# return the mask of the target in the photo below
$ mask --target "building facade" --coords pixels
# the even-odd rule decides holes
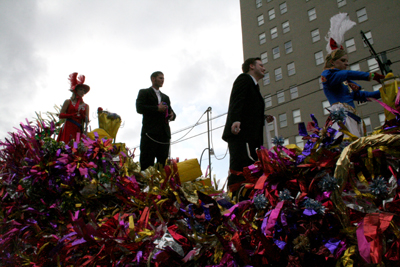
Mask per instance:
[[[400,75],[400,39],[397,33],[400,28],[400,20],[397,14],[400,9],[400,1],[395,0],[250,0],[240,0],[243,44],[244,58],[255,57],[261,57],[267,72],[260,84],[261,92],[264,97],[266,106],[266,113],[276,117],[279,136],[285,137],[285,144],[296,144],[302,147],[303,143],[302,137],[298,135],[298,123],[311,121],[310,114],[314,114],[318,121],[320,126],[324,124],[329,113],[325,108],[330,106],[323,92],[320,77],[323,68],[327,42],[325,38],[330,26],[330,18],[340,12],[349,14],[351,20],[358,24],[346,33],[344,47],[348,51],[350,69],[355,70],[377,72],[381,73],[377,62],[371,55],[369,47],[364,44],[360,32],[363,31],[377,53],[386,52],[386,56],[393,63],[390,67],[395,75]],[[364,121],[369,133],[384,122],[384,110],[378,103],[370,102],[355,105],[358,112]],[[380,86],[377,82],[358,81],[365,91],[379,90]]]

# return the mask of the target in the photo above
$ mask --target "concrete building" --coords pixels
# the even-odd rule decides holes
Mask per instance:
[[[398,13],[400,6],[400,0],[249,0],[240,0],[244,58],[255,57],[261,57],[267,72],[264,78],[260,83],[261,92],[264,97],[266,105],[266,113],[276,116],[279,135],[285,137],[285,143],[293,143],[303,146],[303,142],[298,134],[298,123],[311,121],[310,114],[314,114],[318,120],[320,126],[323,126],[329,113],[325,109],[329,104],[323,92],[320,78],[326,54],[326,44],[325,38],[330,26],[330,18],[340,12],[348,13],[351,20],[358,24],[345,34],[345,42],[344,46],[349,56],[350,69],[364,71],[381,72],[376,60],[372,57],[369,49],[363,42],[360,31],[364,32],[377,53],[385,52],[388,59],[393,63],[390,67],[395,75],[400,75],[400,39],[398,35],[400,24]],[[370,102],[355,105],[359,115],[363,118],[369,132],[383,123],[385,117],[383,108],[375,102]],[[375,81],[369,82],[359,81],[365,90],[379,90],[380,86]]]

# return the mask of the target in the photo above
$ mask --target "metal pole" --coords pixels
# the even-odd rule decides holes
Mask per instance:
[[[209,171],[210,179],[212,179],[211,172],[211,155],[210,138],[210,113],[212,108],[210,106],[207,110],[207,124],[208,140],[208,146],[209,162]]]
[[[390,67],[390,66],[392,63],[391,61],[387,59],[386,52],[386,51],[382,52],[380,54],[382,58],[384,66],[386,73],[388,73],[393,72]]]
[[[374,49],[368,40],[363,31],[360,31],[362,38],[365,44],[369,47],[370,51],[370,52],[374,57],[378,63],[380,70],[383,75],[386,75],[386,69],[384,65],[378,55],[375,51]]]

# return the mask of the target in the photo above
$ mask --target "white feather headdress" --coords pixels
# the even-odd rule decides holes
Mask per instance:
[[[334,50],[339,48],[343,49],[342,45],[344,41],[344,34],[354,26],[356,25],[356,23],[350,20],[347,13],[340,13],[330,18],[330,28],[325,39],[328,43],[326,47],[327,52],[330,53]]]

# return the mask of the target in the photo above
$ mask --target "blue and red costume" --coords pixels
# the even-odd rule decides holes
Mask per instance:
[[[367,101],[367,98],[373,98],[377,99],[380,98],[380,91],[369,92],[360,90],[356,91],[350,90],[348,83],[352,83],[356,85],[361,89],[361,86],[351,80],[363,80],[367,81],[370,80],[370,73],[366,72],[347,70],[341,70],[333,68],[334,69],[327,69],[322,72],[321,77],[323,84],[323,89],[326,96],[331,106],[332,105],[339,102],[344,103],[349,105],[355,109],[354,101],[358,101],[363,102]]]

